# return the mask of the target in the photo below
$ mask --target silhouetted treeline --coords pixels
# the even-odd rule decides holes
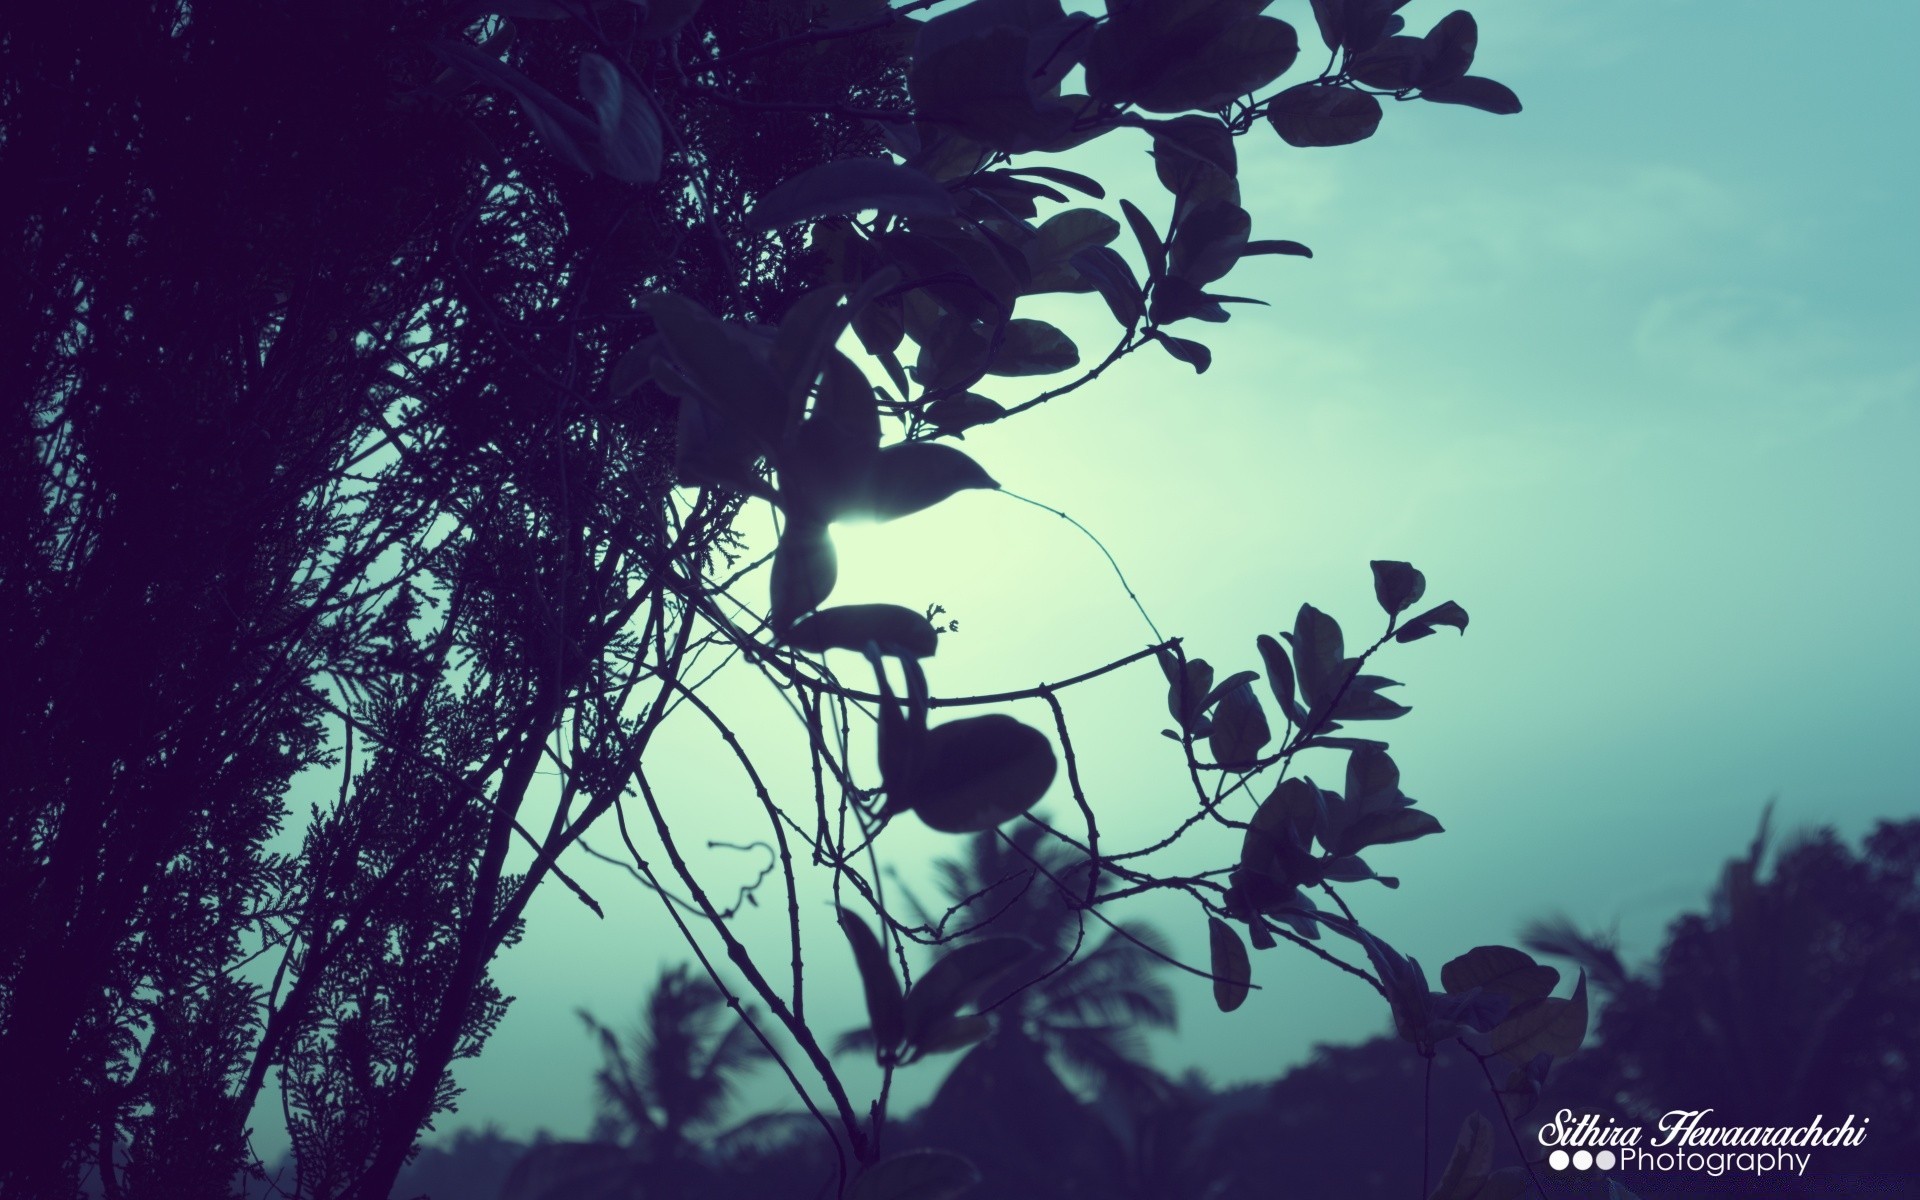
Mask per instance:
[[[1913,1071],[1920,1000],[1920,820],[1881,823],[1856,852],[1828,829],[1791,839],[1769,860],[1766,828],[1748,851],[1729,862],[1705,909],[1675,918],[1657,955],[1639,967],[1625,962],[1606,940],[1553,920],[1533,927],[1533,947],[1577,959],[1606,997],[1595,1039],[1557,1073],[1529,1112],[1515,1114],[1515,1131],[1553,1196],[1605,1196],[1600,1172],[1552,1172],[1534,1130],[1561,1108],[1647,1122],[1672,1109],[1713,1108],[1720,1124],[1776,1126],[1869,1117],[1871,1134],[1860,1146],[1813,1150],[1806,1177],[1612,1172],[1639,1197],[1909,1195],[1920,1182],[1920,1088]],[[1479,1112],[1496,1128],[1495,1162],[1519,1163],[1497,1099],[1473,1058],[1441,1049],[1428,1088],[1426,1059],[1391,1033],[1354,1046],[1326,1046],[1270,1083],[1217,1088],[1196,1074],[1173,1080],[1136,1061],[1133,1087],[1088,1086],[1017,1012],[957,1059],[929,1105],[889,1127],[890,1148],[931,1145],[967,1154],[985,1177],[973,1196],[1029,1200],[1400,1200],[1437,1176],[1465,1119]],[[800,1119],[757,1141],[733,1130],[676,1154],[673,1167],[652,1167],[640,1140],[607,1127],[603,1156],[572,1154],[577,1171],[552,1171],[553,1151],[536,1148],[524,1159],[498,1134],[470,1135],[422,1156],[397,1195],[490,1196],[523,1164],[506,1196],[521,1200],[549,1197],[814,1196],[832,1173],[825,1148]],[[995,863],[956,864],[952,888],[968,888]]]

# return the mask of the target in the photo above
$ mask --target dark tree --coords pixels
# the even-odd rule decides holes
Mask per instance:
[[[0,22],[0,232],[9,246],[0,333],[8,402],[0,468],[0,648],[6,803],[0,810],[0,1054],[8,1195],[59,1197],[91,1173],[109,1196],[217,1195],[254,1170],[250,1114],[276,1090],[304,1197],[383,1197],[507,1005],[488,973],[537,887],[556,882],[599,911],[561,863],[603,816],[617,820],[634,874],[664,898],[727,1000],[742,987],[765,1007],[754,1035],[788,1072],[835,1153],[837,1189],[919,1168],[882,1162],[883,1102],[861,1112],[806,1016],[799,875],[813,870],[882,923],[858,965],[884,1018],[890,993],[916,1019],[878,1049],[887,1071],[975,1021],[979,993],[942,984],[1014,942],[960,944],[904,990],[905,944],[952,936],[888,910],[869,848],[888,822],[910,814],[942,832],[981,832],[1021,819],[1061,775],[1084,828],[1048,834],[1092,864],[1070,880],[1036,871],[1081,927],[1125,895],[1177,887],[1209,923],[1222,1008],[1248,994],[1247,949],[1288,940],[1370,980],[1424,1040],[1425,979],[1357,925],[1333,886],[1376,879],[1360,851],[1441,831],[1402,791],[1384,743],[1342,729],[1406,712],[1364,668],[1384,648],[1467,622],[1451,601],[1417,612],[1425,578],[1402,562],[1374,563],[1386,633],[1350,656],[1334,619],[1309,606],[1259,653],[1285,730],[1276,737],[1249,671],[1224,678],[1166,637],[1080,677],[1158,659],[1194,804],[1151,846],[1106,845],[1074,767],[1060,685],[989,697],[933,696],[923,664],[941,640],[925,615],[896,605],[830,606],[835,518],[904,516],[994,480],[948,438],[1071,393],[1150,345],[1204,372],[1212,353],[1172,324],[1223,321],[1243,298],[1209,290],[1249,255],[1306,255],[1298,242],[1254,239],[1237,183],[1235,137],[1269,127],[1292,147],[1340,146],[1372,134],[1385,97],[1517,112],[1512,92],[1469,73],[1478,33],[1464,12],[1410,35],[1395,0],[1313,0],[1325,66],[1291,85],[1300,39],[1256,0],[1115,0],[1103,15],[1067,14],[1055,0],[979,0],[932,17],[878,0],[516,0],[339,5],[176,0],[99,9],[14,5]],[[709,725],[740,760],[739,818],[773,857],[790,924],[786,946],[744,946],[648,774],[653,736],[669,718]],[[708,662],[735,661],[780,689],[815,765],[809,791],[789,797],[702,695]],[[1102,211],[1100,181],[1021,158],[1114,134],[1150,143],[1163,200]],[[1115,320],[1114,347],[1088,366],[1063,332],[1015,309],[1039,293],[1084,293]],[[1217,870],[1169,877],[1155,855],[1205,830],[1229,839]],[[1303,751],[1349,755],[1345,795],[1288,774]],[[932,722],[941,708],[1044,704],[1052,732],[1000,712]],[[289,812],[289,784],[303,774],[332,793],[309,812]],[[750,542],[747,504],[775,515],[776,547]],[[834,673],[865,658],[872,692]],[[1326,929],[1365,967],[1316,946]]]

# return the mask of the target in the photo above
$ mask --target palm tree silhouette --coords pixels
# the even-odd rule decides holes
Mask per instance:
[[[1607,995],[1596,1047],[1568,1063],[1564,1085],[1602,1109],[1648,1118],[1675,1106],[1714,1108],[1716,1121],[1730,1124],[1786,1124],[1852,1112],[1871,1114],[1874,1133],[1864,1146],[1829,1164],[1836,1169],[1910,1168],[1920,1151],[1920,1091],[1913,1083],[1920,1050],[1913,1013],[1920,1008],[1920,820],[1880,823],[1856,855],[1829,829],[1788,839],[1766,871],[1772,833],[1769,810],[1747,852],[1728,861],[1706,911],[1676,918],[1657,957],[1638,971],[1624,966],[1609,938],[1581,931],[1563,918],[1535,923],[1524,937],[1528,947],[1577,961]]]
[[[740,1078],[770,1057],[745,1023],[733,1015],[720,988],[683,964],[665,969],[642,1006],[640,1021],[623,1037],[585,1011],[579,1014],[600,1044],[604,1060],[594,1079],[598,1111],[590,1142],[552,1142],[529,1151],[510,1175],[502,1200],[549,1200],[695,1194],[712,1188],[725,1172],[726,1148],[764,1153],[783,1145],[805,1121],[790,1113],[763,1114],[731,1126],[725,1121]]]
[[[946,928],[1025,936],[1039,948],[1027,967],[1013,970],[981,1003],[997,1017],[994,1046],[1042,1055],[1067,1078],[1093,1091],[1143,1101],[1165,1094],[1166,1079],[1149,1064],[1141,1030],[1175,1028],[1176,1010],[1172,990],[1156,976],[1168,951],[1164,936],[1144,922],[1122,921],[1106,926],[1093,921],[1072,902],[1083,887],[1087,865],[1069,847],[1048,838],[1039,826],[1025,825],[1010,833],[986,832],[969,839],[964,858],[940,860],[935,869],[949,904]]]

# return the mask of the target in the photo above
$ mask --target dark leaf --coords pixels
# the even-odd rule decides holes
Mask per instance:
[[[1426,63],[1419,82],[1424,89],[1453,83],[1465,75],[1470,68],[1477,48],[1477,24],[1469,12],[1456,10],[1440,20],[1424,38]]]
[[[1291,25],[1273,17],[1257,16],[1224,29],[1191,51],[1161,55],[1148,79],[1136,88],[1135,102],[1146,111],[1175,113],[1198,109],[1218,109],[1273,82],[1293,64],[1298,52],[1297,34]]]
[[[1094,209],[1081,208],[1067,210],[1053,215],[1039,227],[1038,234],[1030,248],[1036,267],[1068,261],[1079,252],[1111,243],[1119,235],[1119,224],[1113,217]]]
[[[933,656],[937,647],[937,633],[925,616],[903,606],[883,603],[838,606],[820,610],[798,622],[784,638],[787,644],[803,651],[820,652],[835,648],[863,652],[871,642],[882,654],[915,658]]]
[[[586,116],[514,68],[474,46],[462,42],[444,41],[434,44],[434,51],[444,60],[486,84],[511,92],[550,150],[577,169],[590,175],[596,170],[598,130]]]
[[[1299,708],[1295,695],[1295,680],[1291,663],[1284,649],[1276,639],[1264,634],[1257,637],[1257,646],[1266,668],[1269,684],[1284,714],[1296,727],[1303,726],[1305,714]]]
[[[771,571],[771,600],[770,623],[776,634],[788,629],[793,623],[823,602],[831,591],[837,576],[837,562],[833,546],[824,525],[790,521],[780,538]]]
[[[1366,53],[1357,57],[1350,68],[1352,74],[1359,82],[1384,91],[1399,92],[1420,85],[1427,60],[1427,45],[1423,39],[1409,36],[1388,37]]]
[[[1119,203],[1128,222],[1142,250],[1149,274],[1150,279],[1157,281],[1165,274],[1166,248],[1156,229],[1141,211],[1128,200],[1122,199]]]
[[[1559,972],[1553,967],[1540,964],[1523,951],[1504,946],[1487,945],[1478,947],[1446,963],[1441,972],[1442,986],[1450,993],[1464,993],[1477,988],[1498,992],[1509,996],[1516,1004],[1548,997],[1559,981]]]
[[[1131,268],[1121,256],[1109,247],[1097,247],[1077,253],[1071,259],[1072,266],[1101,294],[1118,323],[1130,330],[1144,315],[1144,301],[1143,292]]]
[[[666,38],[679,31],[700,6],[701,0],[650,0],[646,7],[637,33],[644,38]]]
[[[1494,1134],[1490,1123],[1477,1111],[1466,1118],[1449,1161],[1429,1200],[1473,1200],[1491,1173],[1494,1144]]]
[[[867,506],[872,515],[883,520],[906,515],[937,503],[962,490],[973,488],[995,489],[999,486],[971,457],[954,447],[928,442],[906,442],[882,449],[875,460]]]
[[[1340,627],[1333,618],[1309,604],[1303,604],[1297,615],[1292,641],[1301,689],[1311,709],[1332,701],[1349,668],[1343,650],[1343,639]]]
[[[1006,323],[1001,341],[989,360],[987,372],[996,376],[1017,377],[1051,374],[1071,368],[1079,363],[1077,347],[1056,327],[1043,321],[1026,318],[1015,318]]]
[[[1499,1054],[1516,1063],[1526,1063],[1542,1052],[1557,1058],[1570,1057],[1584,1041],[1588,1021],[1588,1008],[1584,970],[1580,975],[1572,997],[1568,999],[1549,997],[1519,1004],[1507,1019],[1480,1040],[1480,1053]]]
[[[1442,825],[1426,811],[1415,808],[1405,808],[1360,818],[1349,825],[1339,843],[1339,851],[1350,853],[1373,846],[1411,841],[1425,836],[1444,832]]]
[[[992,356],[992,341],[986,332],[972,320],[961,314],[942,319],[922,344],[915,365],[915,372],[922,386],[930,390],[940,391],[966,387],[978,381],[985,373]]]
[[[1038,730],[1002,713],[960,719],[930,729],[920,748],[919,763],[909,794],[911,805],[929,827],[945,833],[969,833],[992,829],[1032,808],[1045,795],[1057,771],[1057,759],[1048,738]]]
[[[984,996],[1005,973],[1029,958],[1035,945],[1021,936],[997,935],[962,943],[937,960],[915,983],[905,998],[904,1018],[906,1043],[919,1048],[939,1027]]]
[[[660,176],[663,154],[662,129],[650,103],[607,58],[589,52],[581,57],[580,80],[582,94],[592,105],[598,118],[601,163],[608,174],[630,184],[654,183]]]
[[[1358,675],[1348,682],[1331,714],[1338,721],[1379,720],[1395,719],[1411,711],[1410,706],[1399,703],[1380,694],[1380,689],[1390,686],[1399,686],[1398,682],[1380,676]]]
[[[1181,220],[1170,248],[1170,270],[1174,276],[1196,285],[1206,285],[1226,275],[1238,261],[1247,243],[1251,225],[1250,215],[1236,203],[1217,199],[1200,206]]]
[[[1395,641],[1403,643],[1415,641],[1437,632],[1437,627],[1442,625],[1456,628],[1463,633],[1468,623],[1468,613],[1455,602],[1447,601],[1430,609],[1410,620],[1395,633]]]
[[[979,1182],[981,1176],[970,1160],[953,1152],[927,1148],[906,1151],[881,1160],[861,1174],[848,1192],[848,1200],[956,1200]]]
[[[677,294],[657,293],[642,298],[641,306],[654,321],[673,363],[701,398],[734,424],[770,446],[778,443],[789,415],[780,407],[784,391],[741,331],[730,328],[693,301]]]
[[[1424,593],[1425,583],[1423,574],[1408,563],[1394,560],[1373,560],[1370,565],[1373,573],[1375,595],[1382,609],[1391,616],[1397,615],[1418,601]]]
[[[1227,922],[1210,915],[1208,919],[1214,999],[1221,1012],[1232,1012],[1243,1004],[1250,991],[1250,963],[1247,948],[1235,930]]]
[[[1025,167],[1012,170],[1007,173],[1017,175],[1030,175],[1056,182],[1096,198],[1104,198],[1105,190],[1097,180],[1079,173],[1052,167]]]
[[[839,923],[852,948],[862,982],[872,1032],[877,1046],[883,1053],[901,1045],[905,1033],[904,999],[898,978],[894,974],[883,947],[862,918],[842,907],[837,909]]]
[[[1249,242],[1242,252],[1242,257],[1251,257],[1261,255],[1286,255],[1313,258],[1312,251],[1302,243],[1286,240],[1259,240]]]
[[[988,398],[969,392],[945,397],[928,404],[924,416],[944,432],[954,433],[999,419],[1007,411],[1003,405]]]
[[[1274,97],[1268,107],[1268,116],[1277,133],[1289,144],[1300,148],[1340,146],[1364,140],[1375,132],[1383,115],[1379,102],[1370,94],[1337,86],[1309,83],[1290,88]]]
[[[952,197],[943,186],[918,170],[880,158],[852,158],[821,164],[783,182],[764,195],[749,214],[747,229],[762,232],[800,221],[870,209],[901,216],[945,216],[954,212]]]
[[[1154,329],[1154,339],[1162,345],[1168,353],[1194,369],[1194,374],[1206,374],[1206,369],[1213,366],[1213,351],[1191,338],[1177,338]]]
[[[1422,89],[1420,98],[1438,103],[1464,105],[1498,115],[1512,115],[1522,111],[1521,102],[1511,89],[1490,79],[1474,76],[1466,76],[1451,82]]]
[[[1311,0],[1311,7],[1319,30],[1326,48],[1331,51],[1339,49],[1343,5],[1342,0]]]
[[[1214,675],[1213,667],[1204,659],[1185,660],[1184,670],[1171,652],[1161,651],[1156,655],[1169,684],[1168,706],[1170,714],[1183,730],[1197,735],[1203,731],[1202,718],[1212,686]]]
[[[1231,131],[1217,116],[1188,115],[1166,120],[1141,120],[1153,137],[1152,151],[1157,177],[1167,190],[1177,196],[1192,192],[1201,178],[1218,177],[1232,182],[1237,172],[1237,159]]]
[[[1272,737],[1266,717],[1249,683],[1242,683],[1226,692],[1213,716],[1209,745],[1215,761],[1230,770],[1248,770],[1257,762],[1260,751]]]

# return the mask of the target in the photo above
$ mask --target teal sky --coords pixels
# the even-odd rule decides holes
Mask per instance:
[[[1258,236],[1306,241],[1315,259],[1253,259],[1222,286],[1272,301],[1217,327],[1186,322],[1217,356],[1204,378],[1150,348],[1085,390],[964,443],[1007,488],[1067,510],[1102,537],[1161,628],[1225,670],[1257,666],[1253,637],[1287,627],[1303,600],[1332,612],[1355,639],[1379,631],[1367,560],[1407,558],[1473,615],[1471,630],[1392,649],[1379,664],[1415,712],[1386,727],[1408,791],[1448,827],[1444,836],[1368,854],[1402,889],[1347,888],[1363,921],[1430,967],[1556,909],[1620,933],[1637,957],[1680,906],[1697,904],[1772,795],[1787,827],[1829,823],[1854,836],[1879,817],[1910,815],[1920,600],[1920,403],[1920,80],[1911,67],[1920,7],[1895,0],[1827,6],[1646,0],[1581,3],[1479,3],[1480,71],[1510,84],[1527,106],[1514,118],[1417,103],[1393,106],[1374,140],[1341,150],[1293,151],[1262,126],[1240,142],[1242,185]],[[999,690],[1067,676],[1143,645],[1148,634],[1095,547],[1058,519],[1001,496],[973,493],[893,525],[841,531],[843,599],[943,604],[962,625],[929,666],[937,693]],[[573,1009],[624,1024],[659,967],[685,957],[654,901],[617,870],[570,863],[610,912],[602,923],[557,888],[535,903],[528,938],[496,971],[516,1003],[481,1061],[460,1066],[461,1124],[585,1134],[594,1054]],[[1182,1033],[1157,1045],[1162,1062],[1231,1082],[1274,1076],[1317,1042],[1365,1038],[1388,1022],[1364,987],[1285,947],[1255,957],[1256,995],[1232,1017],[1214,1012],[1204,982],[1181,983]],[[1081,765],[1111,845],[1138,844],[1191,810],[1152,665],[1115,675],[1068,698]],[[723,838],[752,799],[709,735],[687,725],[655,768],[674,809]],[[800,730],[745,677],[712,693],[766,754],[776,793],[804,801]],[[850,960],[815,902],[810,1002],[828,1033],[860,1022]],[[1163,217],[1143,139],[1116,134],[1076,165]],[[1203,919],[1191,905],[1145,901],[1121,912],[1160,923],[1195,962],[1204,961]],[[909,881],[952,843],[902,826],[881,847]],[[1062,304],[1046,309],[1101,354],[1105,314]],[[752,875],[758,859],[722,849],[700,859],[721,880]],[[1236,843],[1210,835],[1192,862],[1226,863]],[[938,1065],[901,1081],[909,1105],[937,1083]],[[1405,11],[1422,30],[1448,10],[1422,0]],[[1273,8],[1314,40],[1304,3]],[[771,1082],[746,1107],[782,1103]],[[1305,765],[1333,784],[1339,760]]]

